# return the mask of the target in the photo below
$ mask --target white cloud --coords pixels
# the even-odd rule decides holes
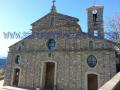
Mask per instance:
[[[0,33],[0,57],[7,57],[7,56],[9,49],[8,47],[17,42],[18,41],[20,40],[18,39],[12,39],[8,38],[10,39],[6,39],[5,40],[4,35],[3,33]]]

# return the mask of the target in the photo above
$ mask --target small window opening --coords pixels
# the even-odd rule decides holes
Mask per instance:
[[[89,49],[93,49],[94,48],[93,41],[89,41]]]
[[[48,57],[52,57],[52,54],[50,53],[49,52]]]

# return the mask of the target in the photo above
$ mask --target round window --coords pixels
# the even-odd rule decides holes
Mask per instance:
[[[96,66],[97,62],[97,60],[95,56],[91,55],[89,57],[88,55],[87,61],[88,65],[93,68],[94,67]]]

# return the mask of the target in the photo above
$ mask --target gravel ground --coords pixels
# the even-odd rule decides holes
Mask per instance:
[[[0,83],[0,90],[27,90],[29,89],[24,89],[13,87],[7,86],[3,86],[4,80],[1,80]]]

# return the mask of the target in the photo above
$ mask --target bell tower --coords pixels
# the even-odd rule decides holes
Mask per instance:
[[[88,17],[87,15],[88,19],[88,34],[93,35],[91,36],[95,36],[102,39],[104,38],[104,33],[103,20],[103,11],[104,7],[102,6],[93,6],[87,9],[87,11],[88,15],[87,13]]]

